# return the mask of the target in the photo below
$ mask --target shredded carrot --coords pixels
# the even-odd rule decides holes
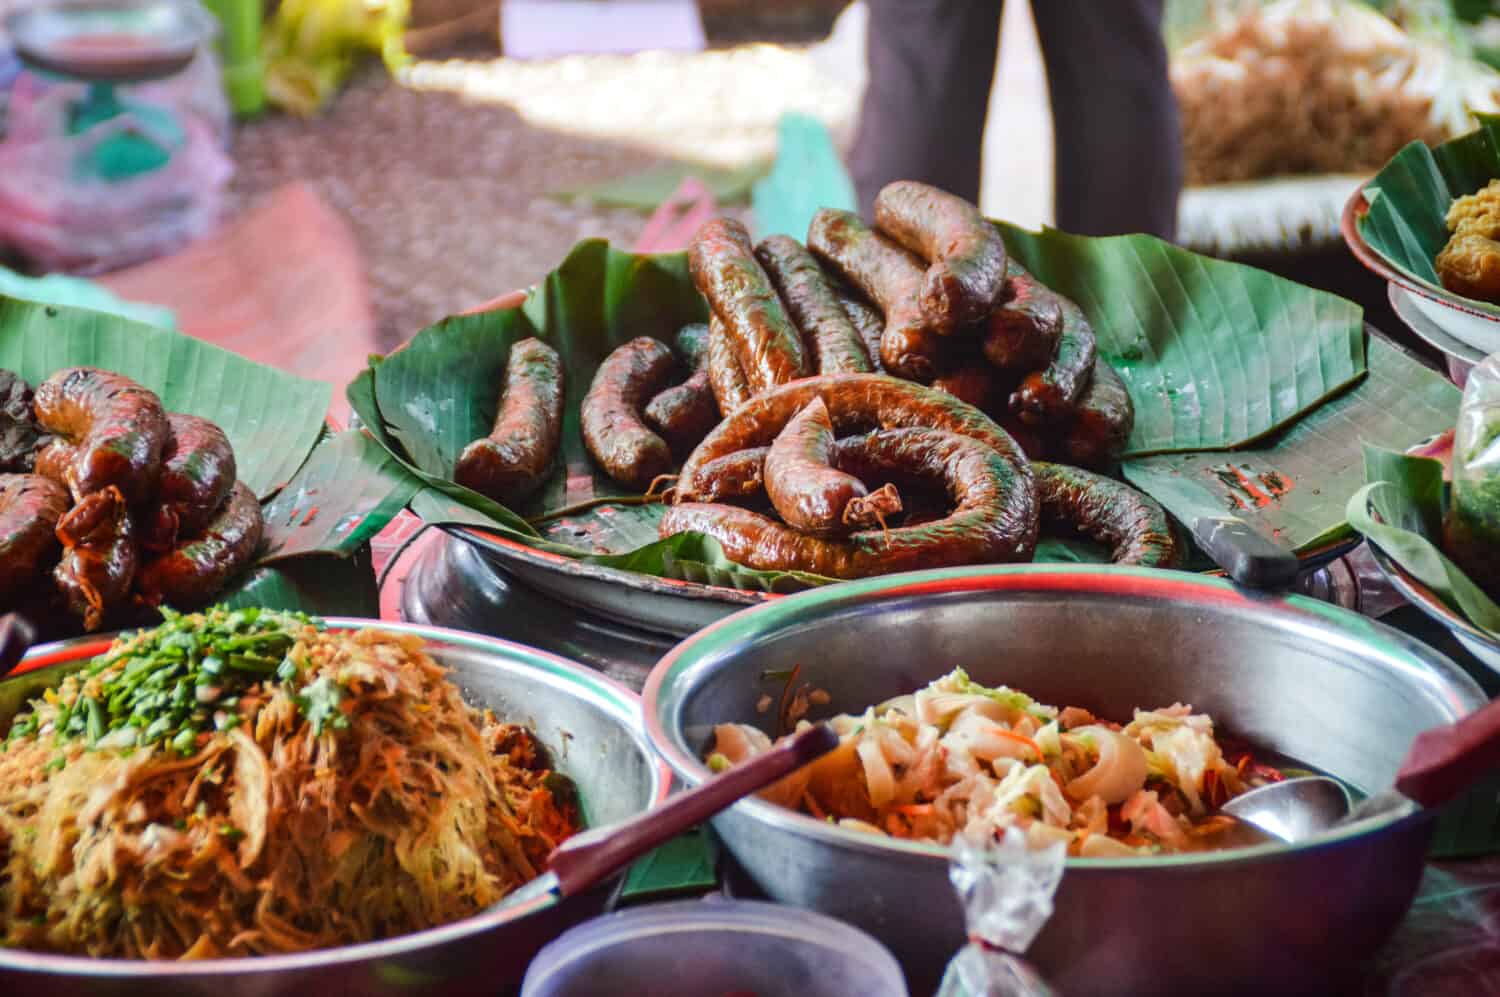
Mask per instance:
[[[897,813],[909,816],[918,816],[932,813],[934,808],[930,802],[926,804],[915,804],[903,805],[891,808]]]
[[[1045,757],[1043,750],[1035,740],[1025,735],[1001,728],[995,728],[994,732],[1003,737],[1024,745],[1032,749],[1040,760]]]

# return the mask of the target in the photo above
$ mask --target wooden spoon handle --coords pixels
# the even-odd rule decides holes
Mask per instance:
[[[0,617],[0,677],[4,677],[18,663],[35,640],[35,632],[25,619],[14,613],[8,613]]]
[[[1437,807],[1449,801],[1500,764],[1500,699],[1452,724],[1424,731],[1416,738],[1399,771],[1395,785],[1401,793],[1425,807]]]
[[[634,818],[576,835],[553,851],[547,867],[557,877],[559,891],[564,897],[587,890],[640,856],[835,748],[839,742],[838,735],[825,724],[819,724],[799,733],[761,754]]]

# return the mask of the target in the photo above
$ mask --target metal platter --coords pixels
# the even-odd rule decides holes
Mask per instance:
[[[637,691],[652,667],[678,640],[625,625],[555,600],[531,588],[481,554],[473,543],[450,537],[425,551],[406,579],[400,602],[401,616],[406,621],[482,633],[529,645],[591,666]]]
[[[467,542],[499,568],[538,591],[570,605],[608,619],[657,634],[678,638],[688,636],[736,611],[774,599],[775,595],[670,579],[588,563],[542,551],[475,527],[452,527],[449,533]]]

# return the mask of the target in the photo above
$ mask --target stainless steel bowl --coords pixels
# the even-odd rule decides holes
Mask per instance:
[[[0,948],[0,994],[71,995],[135,992],[164,997],[271,997],[320,994],[357,995],[493,994],[520,983],[531,957],[552,938],[603,909],[612,885],[560,902],[548,895],[442,927],[378,942],[292,955],[185,962],[151,962],[55,956]],[[425,637],[431,655],[449,668],[468,702],[530,726],[553,754],[555,765],[578,784],[588,825],[598,825],[636,815],[664,798],[669,778],[640,731],[639,702],[632,692],[580,666],[517,644],[439,628],[330,617],[328,626],[338,628],[378,627]],[[36,647],[27,659],[40,669],[0,683],[0,724],[12,717],[21,703],[104,649],[109,640],[85,638]]]
[[[710,775],[700,760],[716,722],[770,723],[756,701],[781,689],[768,673],[801,665],[801,678],[831,693],[829,712],[856,711],[963,666],[979,681],[1008,684],[1056,705],[1082,705],[1105,717],[1128,717],[1132,708],[1186,702],[1214,716],[1220,728],[1369,790],[1390,785],[1410,741],[1420,730],[1458,718],[1486,701],[1478,686],[1443,656],[1373,621],[1314,600],[1247,594],[1224,582],[1178,573],[1061,565],[948,570],[895,576],[804,593],[735,615],[678,646],[653,671],[643,696],[651,741],[683,779],[693,785]],[[1235,851],[1149,859],[1069,860],[1051,920],[1029,955],[1064,994],[1327,992],[1346,984],[1395,927],[1415,895],[1433,825],[1426,814],[1335,832],[1296,847],[1269,845]],[[887,944],[907,968],[914,992],[927,992],[966,935],[942,848],[849,831],[752,799],[716,818],[713,825],[736,858],[773,898],[847,919]]]

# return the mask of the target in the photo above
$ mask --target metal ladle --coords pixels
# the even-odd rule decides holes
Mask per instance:
[[[1376,793],[1353,806],[1342,784],[1328,777],[1316,776],[1290,779],[1253,789],[1225,803],[1220,810],[1280,840],[1296,843],[1331,828],[1371,818],[1442,806],[1500,764],[1500,699],[1452,724],[1426,730],[1417,736],[1400,767],[1393,787]]]

